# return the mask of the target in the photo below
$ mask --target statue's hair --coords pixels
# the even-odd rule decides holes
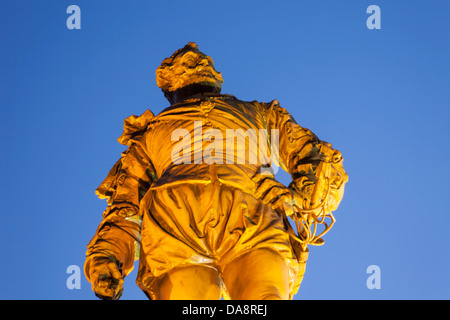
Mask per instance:
[[[195,51],[199,52],[198,45],[194,42],[190,42],[183,47],[184,48],[179,49],[173,53],[170,57],[164,60],[163,62],[168,59],[172,60],[177,56],[185,52],[190,51]]]

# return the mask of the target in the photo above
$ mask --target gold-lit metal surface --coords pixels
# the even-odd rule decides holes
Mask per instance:
[[[298,290],[304,275],[309,245],[323,245],[322,236],[332,227],[335,219],[332,213],[339,205],[348,179],[342,165],[343,159],[340,153],[307,129],[300,126],[277,100],[268,103],[242,101],[231,95],[219,94],[223,79],[213,66],[212,59],[199,51],[196,43],[190,43],[163,61],[157,72],[157,84],[173,104],[155,116],[149,109],[141,115],[127,118],[119,142],[128,147],[95,192],[99,197],[107,200],[108,206],[103,214],[103,219],[88,247],[85,265],[85,274],[99,298],[118,299],[123,291],[123,280],[132,270],[135,259],[139,259],[137,283],[150,299],[290,299]],[[275,163],[292,175],[292,183],[287,187],[275,180],[274,167]],[[293,221],[296,231],[291,227],[289,218]]]

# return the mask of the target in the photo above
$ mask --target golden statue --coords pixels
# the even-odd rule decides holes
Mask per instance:
[[[332,211],[336,210],[342,198],[347,177],[342,165],[343,157],[330,144],[320,140],[309,130],[298,125],[289,113],[275,100],[269,103],[240,101],[233,96],[220,93],[223,80],[221,74],[215,70],[212,58],[200,52],[196,43],[190,43],[164,60],[156,72],[156,82],[172,105],[155,116],[149,109],[140,116],[131,116],[124,121],[124,133],[117,140],[128,147],[95,192],[99,197],[107,199],[108,206],[103,215],[103,219],[88,247],[85,265],[85,274],[97,296],[103,299],[117,299],[121,297],[123,280],[132,270],[135,259],[140,259],[136,283],[150,299],[253,299],[292,299],[302,281],[308,254],[308,245],[319,245],[323,243],[322,237],[334,223]],[[287,187],[275,180],[275,170],[278,166],[292,175],[292,183]],[[290,220],[296,227],[296,232],[291,226]]]

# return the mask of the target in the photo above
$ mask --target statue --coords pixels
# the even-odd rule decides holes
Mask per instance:
[[[322,237],[334,224],[332,211],[336,210],[342,198],[347,177],[342,165],[343,157],[328,143],[320,140],[309,130],[298,125],[289,113],[275,100],[269,103],[242,101],[231,95],[221,94],[222,75],[215,70],[212,58],[200,52],[196,43],[191,42],[162,61],[156,72],[156,81],[171,105],[156,116],[149,109],[139,116],[131,116],[124,121],[124,133],[117,140],[128,147],[95,192],[99,197],[107,200],[108,205],[95,235],[88,245],[85,266],[85,274],[97,296],[103,299],[119,299],[122,293],[124,278],[132,271],[135,259],[140,259],[136,282],[149,299],[236,299],[240,300],[291,299],[298,290],[304,274],[308,253],[308,245],[319,245],[323,243]],[[281,167],[292,175],[292,183],[287,187],[275,180],[275,167]]]

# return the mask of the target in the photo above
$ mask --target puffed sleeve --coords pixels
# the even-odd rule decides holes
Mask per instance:
[[[302,208],[307,208],[324,201],[323,197],[328,196],[328,206],[327,210],[331,211],[336,210],[342,198],[345,183],[348,181],[348,177],[343,167],[343,158],[340,152],[332,148],[331,144],[321,140],[313,133],[309,129],[301,127],[287,111],[279,105],[278,101],[275,100],[267,106],[266,115],[269,127],[273,129],[277,129],[279,134],[279,145],[278,152],[280,165],[283,169],[291,174],[292,182],[289,187],[297,192],[301,196],[301,200],[297,199],[297,205]],[[326,163],[329,167],[328,177],[329,187],[322,185],[323,181],[317,181],[320,174],[319,169]],[[319,188],[321,192],[317,192]]]

